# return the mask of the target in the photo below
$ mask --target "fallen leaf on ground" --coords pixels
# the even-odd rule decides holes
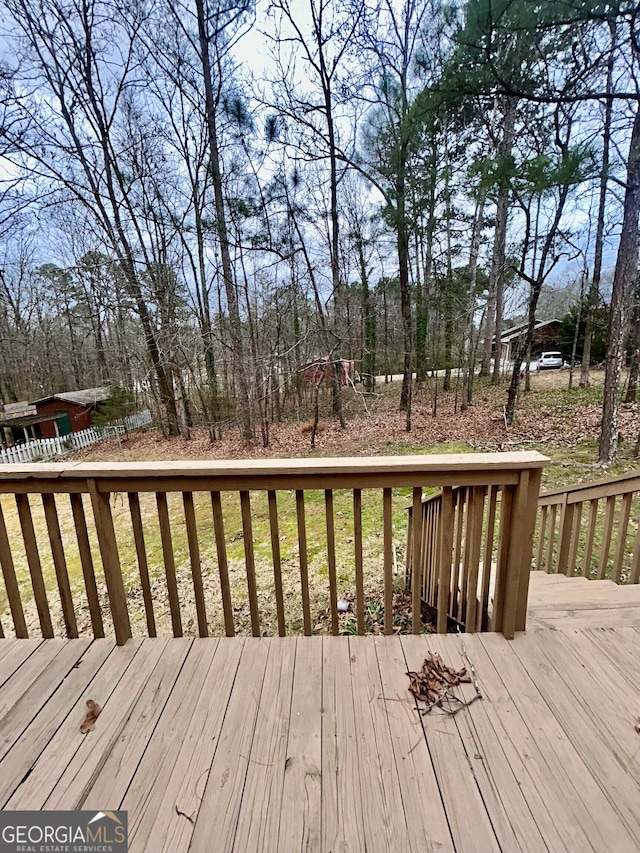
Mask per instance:
[[[90,699],[86,701],[87,711],[84,719],[80,727],[80,731],[83,735],[94,729],[96,720],[101,712],[101,707],[93,700]]]

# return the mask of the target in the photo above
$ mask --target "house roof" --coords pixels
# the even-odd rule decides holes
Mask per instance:
[[[34,406],[40,404],[54,400],[58,400],[88,407],[95,406],[96,404],[105,400],[109,397],[110,387],[108,386],[86,389],[77,391],[63,392],[47,396],[33,402]]]
[[[501,336],[501,344],[509,343],[524,334],[528,326],[528,321],[526,321],[517,325],[505,330]],[[534,331],[535,331],[553,324],[561,324],[562,321],[556,319],[544,320],[546,321],[539,320],[535,322]]]
[[[14,417],[4,418],[0,417],[0,427],[16,428],[17,427],[27,427],[34,424],[57,420],[62,416],[57,414],[49,415],[36,415],[25,415]]]

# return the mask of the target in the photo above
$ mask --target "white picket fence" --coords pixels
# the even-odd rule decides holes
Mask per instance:
[[[151,425],[151,415],[148,409],[125,417],[120,424],[108,425],[101,429],[93,427],[64,436],[46,439],[33,440],[25,444],[16,445],[0,451],[0,463],[25,463],[37,461],[46,461],[72,451],[86,448],[105,439],[124,434],[126,430],[134,430]]]

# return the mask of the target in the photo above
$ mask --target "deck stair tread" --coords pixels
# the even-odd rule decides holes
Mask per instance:
[[[619,627],[623,626],[640,627],[640,585],[623,584],[618,585],[609,580],[592,580],[582,577],[569,577],[541,572],[531,572],[528,603],[527,630],[570,628],[574,629]]]

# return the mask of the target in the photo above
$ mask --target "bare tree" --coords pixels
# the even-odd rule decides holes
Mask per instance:
[[[139,216],[137,184],[130,180],[127,165],[135,155],[122,131],[122,119],[135,100],[138,80],[134,57],[139,30],[145,21],[140,6],[127,12],[105,0],[74,0],[70,3],[48,0],[33,3],[22,0],[5,0],[4,5],[14,25],[11,41],[19,40],[24,57],[12,93],[14,109],[21,114],[10,129],[14,153],[9,158],[47,191],[57,191],[84,207],[116,256],[142,326],[149,357],[154,369],[170,435],[179,431],[173,385],[140,284],[139,269],[149,266],[148,239]]]

